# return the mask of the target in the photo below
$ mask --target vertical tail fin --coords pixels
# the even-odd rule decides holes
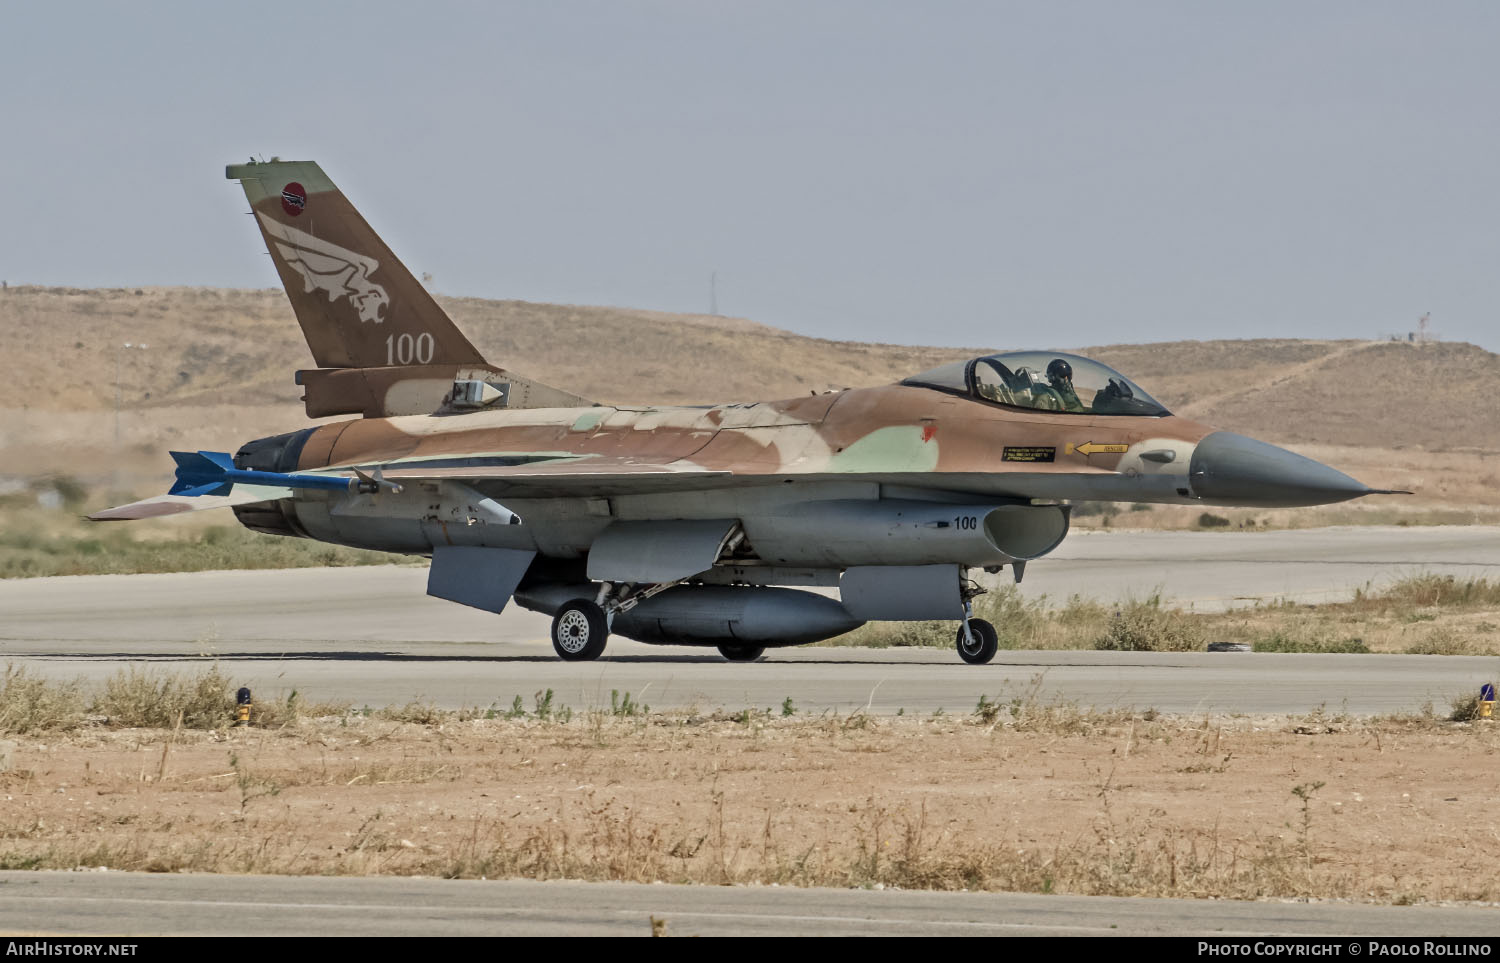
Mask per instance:
[[[306,387],[305,403],[310,417],[363,412],[366,416],[429,413],[456,399],[455,381],[484,381],[494,387],[497,407],[559,407],[589,404],[579,396],[510,374],[490,365],[372,229],[315,162],[274,160],[227,166],[226,177],[241,184],[319,370],[298,371],[298,383]]]
[[[411,364],[484,364],[484,359],[314,161],[275,161],[228,166],[226,176],[241,183],[318,367],[324,368],[359,368]]]

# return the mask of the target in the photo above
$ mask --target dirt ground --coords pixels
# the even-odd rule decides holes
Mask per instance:
[[[355,715],[302,722],[289,728],[182,732],[96,729],[13,739],[0,747],[0,868],[100,866],[133,870],[745,882],[1238,898],[1315,896],[1396,903],[1430,900],[1500,901],[1500,816],[1492,802],[1500,726],[1419,719],[1168,717],[1086,714],[1060,707],[1011,704],[960,717],[628,716],[594,713],[564,722],[528,718],[412,723]]]

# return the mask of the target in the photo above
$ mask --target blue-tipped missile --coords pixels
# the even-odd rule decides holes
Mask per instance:
[[[236,483],[291,488],[330,490],[373,494],[383,489],[395,492],[401,491],[401,486],[385,480],[378,469],[371,475],[353,468],[355,477],[261,471],[236,468],[228,453],[201,451],[193,453],[170,452],[177,465],[176,480],[168,494],[185,496],[228,495]]]

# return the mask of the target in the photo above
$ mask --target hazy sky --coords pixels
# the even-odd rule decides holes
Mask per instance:
[[[0,178],[0,276],[14,282],[87,286],[171,284],[267,287],[278,283],[237,185],[223,179],[223,165],[257,155],[317,159],[403,260],[448,294],[706,312],[715,270],[720,311],[827,338],[1006,347],[1225,337],[1361,337],[1411,329],[1425,310],[1442,336],[1500,349],[1500,122],[1500,3],[1330,2],[733,3],[685,2],[120,4],[12,3],[0,9]]]

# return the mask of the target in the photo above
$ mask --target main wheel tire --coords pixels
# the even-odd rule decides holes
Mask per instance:
[[[723,657],[732,662],[752,662],[764,655],[765,648],[756,646],[719,645],[717,648]]]
[[[561,659],[568,661],[587,661],[597,659],[604,650],[609,632],[608,621],[602,608],[591,599],[579,598],[568,602],[559,608],[553,620],[551,634],[554,649]]]
[[[982,619],[970,619],[968,624],[973,636],[972,643],[965,633],[963,623],[959,627],[956,640],[957,649],[962,661],[971,664],[984,664],[990,662],[998,651],[998,635],[992,624]]]

